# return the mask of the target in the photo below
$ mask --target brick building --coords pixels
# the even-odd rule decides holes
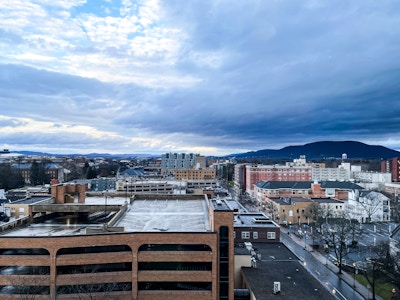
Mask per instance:
[[[235,243],[252,242],[280,242],[280,228],[278,224],[271,220],[261,213],[235,213],[234,224],[234,231]]]
[[[14,229],[0,235],[0,264],[5,272],[0,273],[0,294],[5,299],[20,299],[21,294],[35,294],[35,299],[79,299],[84,294],[92,299],[127,299],[150,300],[189,299],[194,300],[233,299],[234,288],[233,221],[233,211],[224,200],[215,201],[203,196],[173,195],[146,195],[130,198],[128,204],[125,197],[115,198],[110,195],[96,199],[83,198],[84,188],[73,188],[63,185],[52,186],[52,200],[48,205],[32,206],[30,210],[31,214],[46,210],[47,214],[59,212],[67,220],[65,224],[33,224],[28,227]],[[97,214],[104,210],[113,217],[105,223],[89,224],[72,223],[88,213]]]
[[[396,157],[391,160],[382,161],[381,164],[381,172],[387,173],[391,173],[393,182],[397,182],[400,181],[400,158]]]
[[[294,181],[299,182],[301,181],[306,182],[312,181],[312,167],[308,166],[299,166],[291,167],[293,166],[273,165],[246,165],[245,178],[245,189],[248,194],[252,195],[253,191],[254,184],[260,181]]]
[[[186,170],[175,170],[174,175],[175,179],[180,180],[200,180],[215,179],[216,177],[216,170],[214,169],[190,169]]]

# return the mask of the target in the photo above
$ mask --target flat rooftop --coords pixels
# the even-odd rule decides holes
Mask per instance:
[[[247,227],[251,226],[256,227],[279,227],[279,225],[274,222],[261,213],[241,213],[239,214],[235,214],[234,219],[234,227]]]
[[[125,227],[125,232],[205,232],[210,230],[207,204],[205,199],[188,200],[180,199],[146,199],[142,200],[135,200],[121,220],[115,226]]]
[[[158,195],[156,196],[148,195],[149,199],[146,199],[146,195],[142,195],[134,200],[128,207],[127,211],[120,217],[114,225],[116,227],[124,227],[124,232],[206,232],[211,230],[209,217],[208,202],[204,196],[176,195]],[[87,224],[77,222],[76,218],[70,214],[66,216],[47,221],[43,223],[31,224],[26,227],[19,227],[1,234],[1,236],[61,236],[86,234],[86,229],[94,229],[101,230],[104,224],[99,222],[95,223],[87,222]],[[113,206],[121,206],[130,201],[128,197],[87,197],[84,203],[65,204],[66,207],[76,207],[85,206],[98,207],[98,210],[91,214],[107,214],[112,217],[116,212],[110,209]],[[227,205],[223,200],[221,206],[214,201],[210,201],[211,205],[217,210],[223,210],[227,209]],[[110,207],[107,212],[106,205]]]
[[[244,277],[257,300],[278,299],[313,299],[317,300],[324,299],[335,299],[335,297],[310,274],[303,266],[300,260],[282,243],[253,243],[253,247],[256,253],[261,255],[261,260],[257,260],[257,268],[246,267],[242,267],[242,272]],[[273,294],[274,282],[280,282],[281,288],[280,294]]]

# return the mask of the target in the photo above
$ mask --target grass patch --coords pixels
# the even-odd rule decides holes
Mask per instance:
[[[378,295],[384,299],[385,300],[390,300],[392,296],[392,292],[391,292],[394,286],[391,282],[382,282],[382,281],[381,277],[377,283],[376,281],[375,287],[376,295]],[[360,282],[362,285],[366,286],[369,284],[365,276],[360,274],[359,274],[357,275],[356,276],[356,280]],[[372,286],[370,289],[370,296],[372,299]],[[391,279],[386,279],[389,280]]]

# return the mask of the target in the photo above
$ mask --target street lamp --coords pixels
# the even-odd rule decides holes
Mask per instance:
[[[304,249],[307,250],[306,247],[306,238],[307,234],[305,229],[304,232]]]
[[[105,196],[105,215],[107,218],[107,199],[108,189],[106,189],[104,194]]]
[[[128,198],[128,181],[126,178],[126,196],[125,194],[126,198],[126,202]]]
[[[354,282],[353,280],[353,284],[354,290],[356,288],[355,283],[355,277],[357,270],[357,268],[355,267],[357,267],[355,262],[351,265],[353,265],[354,273],[353,274]]]

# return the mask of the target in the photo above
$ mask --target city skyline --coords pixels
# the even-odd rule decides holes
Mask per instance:
[[[322,3],[312,0],[299,2],[279,1],[204,1],[54,0],[9,0],[0,4],[0,146],[15,151],[27,150],[54,153],[138,153],[157,154],[169,152],[192,152],[207,155],[224,155],[264,149],[279,149],[287,146],[327,140],[353,140],[400,150],[400,84],[400,39],[399,8],[396,1],[349,1],[345,3]]]

